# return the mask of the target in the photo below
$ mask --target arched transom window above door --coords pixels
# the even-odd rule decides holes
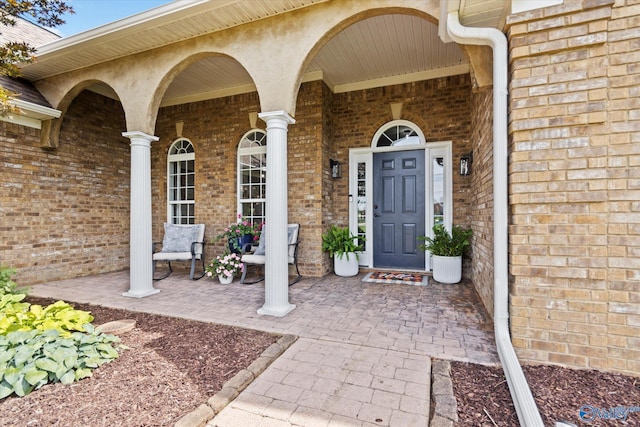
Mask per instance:
[[[380,128],[373,138],[372,145],[373,148],[391,147],[406,146],[418,146],[423,145],[425,140],[422,131],[414,124],[405,120],[397,120],[390,122]]]
[[[238,147],[238,211],[241,215],[249,220],[253,225],[263,223],[265,219],[266,189],[266,176],[267,160],[266,156],[267,144],[267,136],[266,132],[260,129],[253,129],[245,134],[240,141]]]
[[[167,192],[168,222],[175,224],[194,224],[195,216],[195,151],[192,142],[185,138],[179,138],[174,141],[169,149],[167,161]]]

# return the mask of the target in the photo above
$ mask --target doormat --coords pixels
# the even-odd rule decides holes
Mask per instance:
[[[428,285],[430,275],[421,273],[399,272],[378,271],[374,271],[365,275],[362,280],[365,282],[388,284],[403,284],[419,286],[424,286]]]

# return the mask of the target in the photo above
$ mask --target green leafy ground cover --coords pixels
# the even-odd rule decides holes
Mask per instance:
[[[26,296],[12,279],[16,270],[0,267],[0,400],[11,395],[23,396],[51,382],[58,382],[69,384],[92,375],[92,370],[118,357],[118,351],[115,347],[119,341],[117,337],[99,332],[92,326],[93,317],[89,312],[75,309],[70,305],[62,301],[58,301],[45,307],[39,305],[22,302]]]

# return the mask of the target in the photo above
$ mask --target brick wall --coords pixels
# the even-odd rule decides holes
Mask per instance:
[[[637,375],[640,370],[640,260],[640,212],[638,132],[640,125],[638,111],[638,20],[640,13],[635,2],[615,1],[573,1],[560,5],[509,17],[512,77],[510,130],[512,142],[510,176],[511,214],[511,273],[513,277],[511,303],[513,341],[521,357],[531,361],[618,371]]]
[[[323,115],[322,136],[321,178],[323,183],[322,196],[322,203],[323,207],[321,227],[317,230],[314,237],[316,242],[321,242],[323,233],[328,229],[330,225],[336,222],[333,192],[335,180],[331,178],[329,167],[329,160],[331,159],[334,150],[332,132],[334,125],[333,101],[334,97],[329,88],[324,84],[322,84]],[[329,273],[332,269],[332,261],[327,253],[321,254],[321,272],[323,275]]]
[[[0,173],[0,264],[18,269],[16,281],[23,285],[124,269],[129,265],[129,179],[130,162],[128,141],[120,135],[125,128],[124,114],[118,102],[84,91],[76,98],[65,115],[61,130],[59,148],[54,151],[46,151],[40,148],[39,131],[0,121],[0,151],[3,157]]]
[[[493,247],[494,240],[493,235],[493,133],[493,87],[474,91],[471,97],[472,123],[473,160],[471,177],[473,191],[470,196],[472,209],[473,249],[473,261],[471,265],[473,281],[476,289],[489,313],[493,317],[494,309],[493,298],[494,294]]]

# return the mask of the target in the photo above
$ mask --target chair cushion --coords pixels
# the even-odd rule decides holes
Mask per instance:
[[[250,253],[242,255],[241,261],[248,264],[259,264],[263,265],[266,263],[265,244],[266,239],[265,226],[263,226],[262,233],[260,238],[258,247],[254,253]],[[299,224],[288,224],[288,255],[287,260],[289,264],[295,264],[295,245],[292,245],[298,240]]]
[[[294,258],[296,248],[294,244],[298,241],[299,228],[299,224],[288,224],[288,255],[290,260]],[[289,263],[293,263],[293,261],[289,261]]]
[[[171,261],[188,260],[192,259],[191,251],[187,252],[158,252],[153,254],[153,261]],[[196,259],[200,259],[200,255],[196,253]]]
[[[255,250],[254,255],[266,255],[266,234],[265,229],[266,225],[263,225],[262,231],[260,236],[258,248]],[[288,244],[291,245],[297,241],[298,234],[299,230],[299,224],[288,224]],[[288,246],[288,254],[291,259],[294,255],[295,251],[295,246]]]
[[[264,224],[261,232],[258,246],[254,253],[254,255],[265,255],[266,251],[266,236],[265,227]]]
[[[259,264],[264,265],[266,262],[266,255],[246,254],[242,256],[241,261],[245,263],[252,264]]]
[[[180,252],[190,252],[192,242],[198,241],[199,225],[185,225],[165,223],[164,228],[165,231],[163,241],[162,252],[169,252],[173,253]]]

